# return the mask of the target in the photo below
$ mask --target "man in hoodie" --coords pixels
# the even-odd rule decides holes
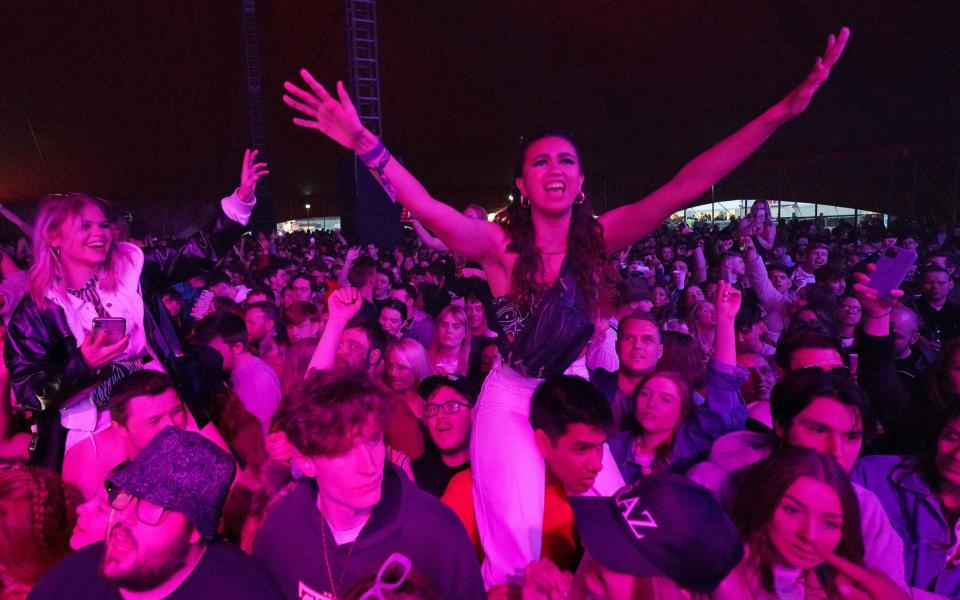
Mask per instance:
[[[466,533],[455,514],[417,486],[395,467],[387,463],[384,436],[385,423],[391,407],[391,399],[362,373],[347,374],[314,373],[288,398],[277,419],[295,450],[293,461],[305,478],[283,497],[269,510],[254,546],[254,554],[261,558],[276,578],[286,599],[339,597],[357,581],[376,574],[385,558],[396,552],[405,555],[442,598],[479,599],[486,598],[478,562]]]
[[[687,474],[690,479],[712,490],[721,500],[728,499],[736,485],[739,470],[767,457],[779,447],[788,446],[807,447],[832,456],[848,474],[852,471],[859,457],[864,439],[877,432],[877,424],[871,405],[863,391],[849,379],[849,373],[812,364],[789,372],[772,390],[770,402],[773,426],[773,434],[742,431],[730,433],[715,441],[708,460],[693,467]],[[893,528],[876,495],[862,487],[853,485],[860,503],[865,566],[883,571],[905,589],[903,543]],[[817,351],[827,354],[827,348],[802,348],[809,353]]]

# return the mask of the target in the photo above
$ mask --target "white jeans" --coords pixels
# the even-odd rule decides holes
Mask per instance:
[[[486,557],[481,567],[486,588],[518,580],[528,562],[541,559],[545,479],[545,462],[536,446],[529,418],[531,397],[542,380],[527,378],[505,365],[497,365],[486,378],[480,394],[473,425],[471,445],[471,464],[474,484],[473,495],[479,536]],[[623,485],[623,480],[609,451],[604,447],[603,468],[594,485],[585,495],[611,495]]]

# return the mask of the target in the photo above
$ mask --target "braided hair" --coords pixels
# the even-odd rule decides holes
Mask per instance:
[[[0,584],[0,596],[5,586],[21,585],[32,586],[57,562],[70,551],[69,538],[72,531],[75,512],[67,497],[64,485],[58,474],[47,469],[26,466],[19,462],[1,461],[0,466],[0,564],[4,565],[3,580]]]

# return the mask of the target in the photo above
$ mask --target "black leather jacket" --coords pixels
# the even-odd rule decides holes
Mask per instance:
[[[64,401],[107,376],[109,369],[91,370],[83,359],[79,346],[68,325],[62,308],[46,298],[40,307],[28,293],[17,306],[8,324],[4,357],[10,376],[11,389],[18,404],[31,412],[32,440],[29,463],[59,470],[62,466],[67,431],[61,426],[59,409]],[[144,326],[147,342],[167,371],[177,382],[178,388],[200,427],[204,426],[209,420],[197,395],[199,389],[190,366],[183,363],[180,337],[161,301],[162,293],[172,284],[185,280],[200,270],[208,270],[227,253],[242,231],[242,227],[221,211],[212,223],[176,247],[145,248],[141,287],[144,308]]]

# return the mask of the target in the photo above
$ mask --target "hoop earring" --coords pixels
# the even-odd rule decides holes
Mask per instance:
[[[56,246],[51,246],[51,251],[53,254],[55,259],[59,261],[60,260],[61,252],[60,248]]]
[[[581,190],[577,195],[575,201],[575,205],[582,205],[585,203],[586,199],[586,193]]]
[[[530,207],[530,202],[528,197],[521,194],[519,202],[520,203],[520,207],[526,209]]]

